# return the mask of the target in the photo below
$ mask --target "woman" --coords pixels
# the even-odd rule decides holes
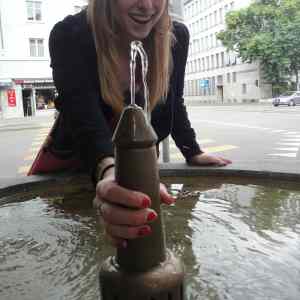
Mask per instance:
[[[60,111],[60,120],[54,133],[51,148],[53,153],[68,153],[76,154],[88,169],[96,185],[95,206],[100,207],[107,235],[113,244],[119,247],[126,247],[126,240],[150,234],[152,229],[147,224],[156,218],[156,212],[150,209],[151,201],[148,196],[137,191],[130,191],[118,186],[114,180],[114,167],[113,148],[111,140],[113,130],[123,108],[129,101],[130,73],[129,69],[130,41],[141,40],[149,58],[148,84],[149,88],[152,125],[158,136],[159,142],[171,134],[188,163],[194,165],[211,165],[226,166],[231,161],[204,153],[197,144],[194,131],[191,127],[182,98],[183,94],[184,76],[189,40],[188,32],[185,26],[176,22],[172,24],[168,12],[168,0],[90,0],[88,8],[75,16],[70,16],[55,25],[51,33],[49,42],[54,81],[58,91],[60,100],[56,104]],[[169,204],[175,201],[161,184],[161,198],[163,202]],[[137,78],[137,102],[143,105],[141,78]],[[129,210],[124,207],[141,208],[138,210]]]

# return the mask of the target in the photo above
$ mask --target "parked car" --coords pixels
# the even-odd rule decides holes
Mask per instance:
[[[291,106],[300,105],[300,91],[289,91],[275,98],[274,97],[273,104],[274,106],[285,105]]]

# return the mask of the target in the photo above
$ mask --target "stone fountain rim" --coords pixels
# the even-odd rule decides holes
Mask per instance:
[[[273,171],[275,170],[265,170],[261,168],[254,168],[246,167],[240,168],[235,166],[219,167],[198,167],[188,166],[183,163],[169,163],[165,164],[160,164],[160,177],[181,177],[204,176],[235,177],[282,180],[285,181],[300,181],[300,172],[293,171],[289,172],[285,170]],[[14,178],[10,178],[3,180],[0,179],[0,198],[9,193],[14,193],[30,191],[30,189],[39,188],[45,183],[50,184],[66,184],[79,176],[86,177],[86,175],[80,175],[72,173],[59,173],[61,174],[37,175],[28,177]]]

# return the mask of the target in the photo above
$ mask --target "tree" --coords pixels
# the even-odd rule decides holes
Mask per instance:
[[[279,37],[278,42],[284,44],[284,51],[289,60],[289,66],[290,74],[294,74],[296,79],[295,84],[296,89],[299,85],[299,79],[298,72],[300,68],[300,7],[300,1],[290,0],[286,0],[282,6],[281,13],[282,11],[281,20],[281,31]]]
[[[227,49],[237,52],[243,62],[251,63],[257,61],[260,65],[262,69],[264,79],[272,84],[274,94],[277,94],[283,86],[289,82],[292,74],[296,75],[296,83],[298,86],[298,71],[300,67],[300,0],[284,0],[280,1],[272,0],[262,0],[255,2],[249,6],[238,11],[234,11],[226,15],[226,30],[219,32],[218,37]]]

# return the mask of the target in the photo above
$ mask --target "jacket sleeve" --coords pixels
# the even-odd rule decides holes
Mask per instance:
[[[174,108],[173,125],[171,133],[173,139],[187,161],[189,161],[192,156],[203,153],[200,148],[196,140],[196,135],[194,130],[191,126],[188,116],[183,97],[185,69],[187,60],[188,53],[189,39],[189,34],[188,30],[184,24],[178,23],[174,23],[174,32],[176,40],[173,52],[174,68],[171,85],[175,84],[174,93]]]
[[[53,70],[53,78],[56,87],[62,100],[62,109],[63,113],[67,114],[71,124],[74,141],[80,157],[84,164],[92,174],[96,165],[96,161],[100,158],[109,156],[113,156],[113,148],[111,140],[112,134],[100,104],[100,90],[99,85],[91,75],[91,71],[86,60],[87,54],[82,52],[84,48],[80,49],[80,39],[86,38],[81,36],[78,38],[75,30],[76,28],[72,22],[72,17],[68,17],[64,21],[57,23],[52,30],[49,39],[49,48],[51,60],[51,66]]]

